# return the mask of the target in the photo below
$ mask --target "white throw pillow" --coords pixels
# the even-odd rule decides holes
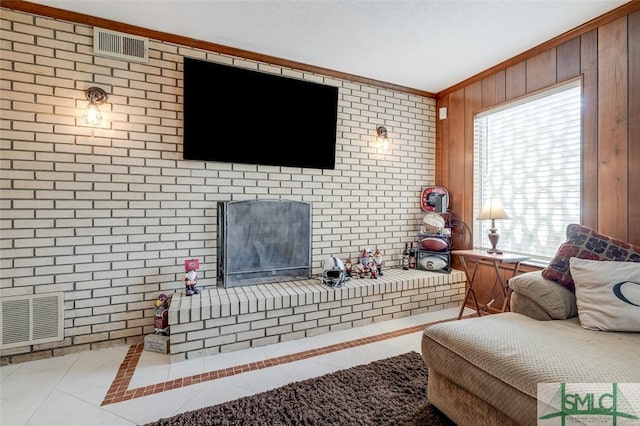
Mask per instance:
[[[612,331],[640,332],[640,263],[609,261],[589,260],[572,257],[570,261],[570,270],[575,286],[575,291],[578,313],[581,324],[584,328],[593,330]]]

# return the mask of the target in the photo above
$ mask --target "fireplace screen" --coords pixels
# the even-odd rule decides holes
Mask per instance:
[[[218,202],[218,285],[226,288],[230,287],[300,279],[307,279],[311,277],[311,203],[285,200],[243,200],[222,202]]]

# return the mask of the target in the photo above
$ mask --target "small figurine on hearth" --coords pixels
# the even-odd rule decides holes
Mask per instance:
[[[378,277],[378,270],[375,261],[372,261],[369,263],[370,267],[370,277],[373,279],[377,279]]]
[[[345,272],[346,276],[351,277],[352,275],[353,270],[353,266],[351,258],[350,257],[345,259],[344,264],[345,268]]]
[[[355,278],[363,278],[364,273],[362,264],[360,262],[356,262],[358,263],[352,264],[352,276]]]
[[[382,276],[383,275],[383,271],[382,271],[384,264],[384,260],[382,256],[382,253],[380,249],[376,249],[374,253],[373,260],[377,268],[378,275]]]
[[[370,259],[367,254],[365,249],[364,251],[363,249],[362,256],[360,259],[361,268],[360,271],[360,278],[366,278],[370,277],[371,270]]]
[[[200,293],[200,291],[197,287],[198,276],[196,271],[199,265],[198,259],[190,259],[185,261],[185,269],[186,273],[184,278],[185,288],[185,292],[187,296]]]
[[[158,296],[155,302],[154,334],[163,335],[169,335],[168,314],[168,310],[170,302],[170,298],[164,293]]]

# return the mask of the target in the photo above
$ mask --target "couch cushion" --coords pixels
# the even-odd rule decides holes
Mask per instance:
[[[577,224],[569,224],[566,230],[566,241],[559,248],[547,267],[542,270],[542,277],[555,281],[572,291],[576,291],[570,271],[569,259],[573,257],[595,260],[602,260],[623,261],[640,262],[640,248],[618,239],[605,235],[585,226]]]
[[[504,313],[435,324],[425,328],[422,340],[422,354],[427,366],[438,372],[456,385],[475,395],[522,424],[535,424],[537,383],[583,383],[640,382],[640,369],[638,365],[638,349],[640,345],[640,333],[603,332],[588,330],[581,327],[577,318],[559,321],[538,321],[516,313]]]
[[[542,271],[531,271],[516,276],[509,279],[508,284],[513,291],[519,295],[525,296],[531,301],[535,303],[535,308],[541,308],[547,314],[544,318],[536,317],[536,319],[566,319],[577,315],[576,299],[575,294],[556,282],[542,277]],[[527,306],[517,308],[523,310],[527,310]],[[516,307],[512,303],[512,310],[515,311]],[[520,313],[527,314],[527,312],[521,312]]]
[[[550,316],[548,312],[544,309],[532,299],[517,292],[512,292],[510,298],[510,311],[525,315],[531,318],[542,321],[554,320]]]
[[[599,261],[571,258],[570,263],[570,270],[574,281],[579,317],[582,326],[587,329],[607,331],[623,331],[640,332],[640,263],[629,262]]]

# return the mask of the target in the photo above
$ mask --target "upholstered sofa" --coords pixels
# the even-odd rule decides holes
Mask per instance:
[[[581,383],[640,383],[640,299],[636,288],[640,283],[640,256],[640,248],[616,240],[612,242],[623,244],[625,254],[612,258],[595,256],[591,247],[568,250],[566,244],[576,244],[569,232],[577,232],[582,245],[591,238],[607,237],[583,227],[567,229],[568,239],[545,270],[524,273],[507,281],[511,291],[511,312],[476,317],[430,325],[424,331],[422,339],[422,356],[429,370],[427,397],[432,404],[459,425],[538,425],[538,384]],[[599,292],[611,280],[618,291]],[[604,303],[600,297],[605,294],[618,300]],[[636,404],[640,404],[640,394],[634,396]],[[598,286],[595,291],[589,287],[589,282]],[[621,254],[611,249],[608,253]],[[597,245],[597,254],[603,245]]]

